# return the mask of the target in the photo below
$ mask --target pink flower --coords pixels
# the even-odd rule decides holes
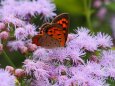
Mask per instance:
[[[0,38],[4,40],[7,40],[9,37],[9,32],[4,31],[0,33]]]
[[[6,29],[5,28],[5,24],[1,22],[0,23],[0,30]]]
[[[71,34],[68,34],[67,42],[65,43],[67,43],[72,40],[76,38],[78,36],[75,34],[69,33]]]
[[[37,49],[37,45],[29,43],[27,45],[28,50],[31,51],[35,51]]]
[[[19,49],[19,50],[22,54],[26,54],[28,52],[28,48],[24,46],[20,46]]]
[[[12,74],[14,74],[15,70],[12,66],[6,66],[5,70]]]
[[[24,77],[25,75],[25,71],[22,69],[16,69],[15,72],[15,76],[18,77]]]

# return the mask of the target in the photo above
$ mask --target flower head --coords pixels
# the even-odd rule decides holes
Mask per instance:
[[[34,77],[34,78],[31,79],[33,80],[31,84],[33,85],[31,86],[39,86],[43,85],[44,86],[48,85],[49,81],[48,82],[49,72],[45,69],[48,69],[48,65],[47,67],[46,64],[42,62],[39,61],[35,62],[32,60],[27,59],[26,61],[25,59],[24,65],[25,66],[23,66],[27,74]]]
[[[9,47],[10,47],[11,52],[13,50],[17,51],[18,50],[22,47],[25,46],[23,41],[19,41],[21,40],[17,41],[9,41],[7,45]]]
[[[42,14],[47,18],[51,18],[56,15],[53,11],[55,11],[55,5],[50,1],[52,0],[32,0],[34,1],[26,0],[22,0],[24,1],[20,0],[16,1],[18,0],[4,0],[6,1],[2,1],[2,9],[0,9],[1,15],[4,17],[10,15],[15,16],[21,19],[25,19],[28,15],[35,16],[35,14],[40,14],[38,15]]]
[[[111,47],[113,45],[112,40],[112,39],[109,35],[99,32],[95,38],[96,38],[97,42],[99,47],[104,47],[102,48]]]
[[[38,48],[35,52],[34,50],[33,57],[34,59],[39,60],[48,60],[49,58],[49,51],[46,49],[42,48]]]
[[[16,28],[15,33],[16,34],[14,34],[17,40],[25,40],[23,39],[27,38],[28,35],[25,29],[26,28],[23,28],[19,27],[21,28]]]
[[[0,69],[0,82],[1,80],[0,86],[15,86],[15,77],[9,73],[9,72],[2,69]]]
[[[85,28],[81,27],[82,28],[77,28],[79,29],[74,31],[76,32],[78,36],[73,40],[69,43],[71,44],[72,43],[76,44],[79,48],[84,48],[85,50],[92,51],[97,50],[97,43],[93,36],[92,34],[91,36],[90,30],[89,30]]]
[[[26,34],[27,32],[28,36],[31,36],[32,37],[38,33],[35,31],[36,29],[34,25],[29,24],[25,26]]]
[[[101,57],[100,64],[104,66],[105,67],[115,67],[115,51],[114,50],[111,50],[107,51],[103,51],[100,57]]]
[[[10,24],[10,23],[14,25],[15,26],[24,26],[25,24],[25,22],[24,21],[20,19],[15,17],[16,16],[10,15],[6,16],[5,15],[2,19],[3,22],[7,24],[7,23]]]

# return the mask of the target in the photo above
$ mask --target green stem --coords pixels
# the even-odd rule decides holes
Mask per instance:
[[[91,0],[84,0],[84,5],[85,13],[87,24],[90,30],[93,31],[91,20]]]
[[[8,56],[4,50],[3,53],[4,57],[11,66],[15,68],[15,66],[11,60]]]

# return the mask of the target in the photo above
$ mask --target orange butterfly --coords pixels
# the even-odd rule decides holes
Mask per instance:
[[[51,23],[47,23],[43,24],[40,28],[40,33],[32,38],[32,43],[38,45],[36,46],[41,46],[47,48],[62,47],[64,47],[65,44],[68,36],[69,20],[68,14],[67,13],[63,13],[61,14],[54,18],[54,19]]]

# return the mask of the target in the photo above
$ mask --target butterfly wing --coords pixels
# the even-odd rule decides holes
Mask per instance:
[[[46,23],[42,25],[39,29],[39,33],[42,34],[43,32],[43,31],[47,25],[50,25],[50,23]]]
[[[52,49],[50,48],[60,47],[60,45],[59,41],[53,38],[47,34],[44,34],[43,36],[38,39],[38,43],[39,42],[41,47],[49,48]]]
[[[42,45],[41,44],[39,41],[39,39],[43,36],[44,32],[43,32],[46,26],[49,25],[50,25],[50,23],[46,23],[42,25],[39,29],[39,33],[32,38],[32,43],[37,45],[38,46]]]
[[[36,46],[41,46],[47,48],[61,47],[65,45],[65,39],[63,31],[61,26],[60,26],[56,24],[47,24],[49,25],[45,25],[43,30],[42,28],[40,32],[41,32],[41,33],[37,35],[32,38],[32,43],[38,45]]]
[[[63,47],[65,44],[65,40],[66,40],[64,35],[63,30],[61,26],[56,24],[50,24],[52,25],[48,25],[44,31],[47,35],[58,41],[61,47]]]
[[[56,17],[55,18],[52,22],[53,23],[55,23],[61,26],[65,37],[65,42],[67,40],[68,34],[69,23],[70,23],[68,14],[67,13],[63,13],[61,14]]]
[[[39,39],[43,36],[41,35],[37,34],[39,35],[34,36],[32,39],[32,43],[38,45],[36,46],[40,46]]]

